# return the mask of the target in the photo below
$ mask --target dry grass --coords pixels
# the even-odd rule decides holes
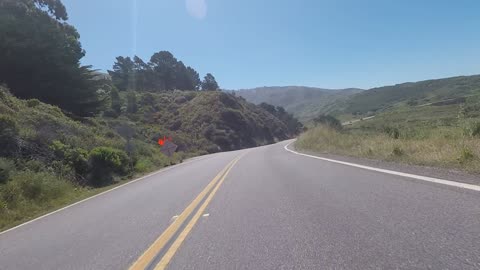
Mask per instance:
[[[311,129],[300,136],[295,145],[299,150],[310,150],[321,153],[337,154],[342,155],[398,162],[419,165],[460,169],[472,173],[480,173],[480,139],[476,137],[465,136],[459,128],[435,128],[410,130],[408,136],[401,136],[397,139],[391,137],[381,132],[356,133],[349,131],[337,131],[327,127],[319,126]]]

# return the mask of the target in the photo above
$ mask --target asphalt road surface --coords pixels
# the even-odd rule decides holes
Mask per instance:
[[[0,234],[0,269],[165,269],[303,269],[480,269],[480,192],[347,166],[291,153],[284,149],[287,141],[273,145],[205,156],[168,169],[70,207],[4,233]]]

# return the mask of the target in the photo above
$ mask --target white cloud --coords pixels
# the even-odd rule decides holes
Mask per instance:
[[[186,8],[188,13],[193,17],[199,19],[204,19],[207,13],[207,7],[206,0],[186,0]]]

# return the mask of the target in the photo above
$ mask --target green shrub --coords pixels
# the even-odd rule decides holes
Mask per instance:
[[[480,137],[480,122],[472,122],[474,123],[469,123],[465,126],[463,131],[464,133],[464,135],[471,137]]]
[[[106,137],[111,139],[116,137],[115,133],[112,131],[107,131],[105,134]]]
[[[0,155],[10,155],[17,147],[17,142],[18,128],[16,123],[14,119],[8,116],[4,115],[0,115]]]
[[[113,110],[109,109],[103,112],[103,116],[106,117],[117,118],[120,114]]]
[[[8,210],[8,206],[6,202],[0,199],[0,216],[4,215],[6,214]]]
[[[29,160],[25,162],[25,168],[34,172],[39,172],[44,170],[45,168],[45,164],[42,162],[38,160]]]
[[[44,190],[42,183],[42,180],[37,179],[29,177],[27,178],[22,178],[19,180],[17,180],[20,186],[20,189],[23,196],[28,199],[34,200],[39,198],[41,194]]]
[[[398,128],[394,127],[387,126],[383,128],[383,132],[387,134],[390,137],[394,139],[399,139],[400,135],[400,132]]]
[[[474,137],[480,137],[480,122],[478,122],[473,125],[472,126],[472,131],[471,135]]]
[[[21,200],[21,197],[28,201],[38,201],[44,203],[61,197],[71,188],[71,184],[59,178],[52,173],[42,172],[37,173],[29,171],[23,171],[12,176],[6,188],[2,191],[4,201],[11,203],[15,200]]]
[[[142,158],[137,161],[134,168],[136,172],[144,173],[145,172],[151,171],[154,167],[153,163],[149,160],[151,159]]]
[[[2,201],[4,201],[8,207],[8,208],[12,208],[16,206],[20,198],[20,190],[16,182],[10,182],[3,186],[0,193]]]
[[[332,128],[336,130],[342,130],[343,128],[343,127],[341,123],[338,119],[330,115],[321,115],[313,119],[314,124],[317,125],[322,124]]]
[[[75,148],[70,151],[67,156],[66,159],[71,167],[73,167],[76,173],[83,176],[87,173],[88,167],[88,153],[86,150],[79,148]]]
[[[407,105],[411,106],[415,106],[418,105],[418,101],[414,99],[410,99],[407,103]]]
[[[60,160],[64,161],[68,165],[72,167],[79,176],[85,176],[88,170],[88,152],[81,148],[73,148],[70,146],[66,145],[59,141],[55,139],[52,143],[50,147],[54,152],[56,157]]]
[[[128,155],[123,151],[116,149],[108,147],[98,147],[93,149],[90,153],[89,158],[90,171],[89,180],[90,184],[97,186],[101,186],[109,184],[113,181],[113,173],[123,175],[130,171],[130,167]]]
[[[35,107],[39,105],[40,105],[40,101],[37,99],[30,99],[26,101],[27,106],[33,108],[31,107]]]
[[[84,181],[84,175],[79,175],[71,165],[67,164],[64,163],[64,161],[56,160],[57,161],[52,161],[49,165],[48,170],[47,171],[55,173],[57,176],[63,179],[67,179],[71,181],[74,181],[80,184],[84,184],[83,179]]]
[[[465,163],[470,161],[474,159],[475,157],[475,156],[472,150],[468,148],[464,148],[461,150],[460,157],[458,159],[460,163]]]
[[[132,91],[129,91],[127,94],[127,112],[129,113],[133,113],[137,112],[138,108],[137,101],[136,93]]]
[[[60,178],[52,172],[35,172],[26,170],[22,171],[12,172],[10,179],[6,184],[0,186],[0,228],[2,229],[17,222],[28,219],[28,218],[42,213],[55,207],[63,206],[66,202],[71,202],[75,195],[74,186],[69,182]]]
[[[399,146],[395,146],[392,151],[393,156],[395,156],[399,157],[404,155],[404,152]]]
[[[15,165],[12,161],[5,158],[0,158],[0,184],[6,183],[8,180],[10,176],[10,173],[14,170],[15,166]]]
[[[248,125],[245,118],[240,111],[236,110],[228,109],[224,111],[222,111],[220,116],[223,121],[230,127],[234,130],[236,131],[240,131],[245,129]]]

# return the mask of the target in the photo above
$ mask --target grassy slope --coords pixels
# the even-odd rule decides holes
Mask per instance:
[[[472,173],[480,173],[480,141],[479,137],[464,136],[459,129],[442,127],[433,129],[411,129],[403,134],[401,138],[396,139],[385,133],[375,132],[341,132],[325,127],[315,127],[300,136],[295,146],[302,150],[312,150],[321,153],[325,153],[390,161],[399,162],[410,164],[450,168],[457,169]]]
[[[152,93],[137,93],[140,106],[137,113],[129,117],[149,126],[153,131],[156,127],[158,134],[151,132],[154,137],[160,135],[172,136],[179,146],[180,150],[184,149],[190,151],[213,152],[238,149],[271,143],[288,138],[290,135],[285,124],[269,113],[255,105],[249,103],[242,99],[226,93],[215,91],[209,92],[187,91],[174,91],[176,92]]]
[[[7,228],[44,213],[100,192],[133,177],[179,162],[186,157],[212,152],[235,149],[268,143],[287,138],[289,135],[284,124],[268,112],[231,95],[218,92],[168,92],[156,94],[137,93],[138,112],[134,113],[123,112],[117,117],[102,117],[74,120],[68,117],[58,108],[35,100],[20,100],[10,95],[6,89],[0,87],[0,143],[8,141],[9,151],[0,152],[0,230]],[[90,165],[93,149],[104,146],[128,153],[128,163],[122,164],[129,168],[115,173],[113,181],[97,186],[93,186],[88,182],[87,175],[79,175],[76,170],[79,166],[75,158],[84,153]],[[179,145],[179,151],[170,159],[160,153],[156,140],[163,135],[172,137],[174,142]],[[11,126],[12,122],[16,128],[4,129],[5,125]]]
[[[0,230],[9,227],[51,210],[103,191],[106,187],[96,188],[84,184],[86,180],[75,173],[74,166],[61,159],[52,148],[55,140],[67,147],[88,152],[97,147],[105,146],[121,150],[127,148],[127,140],[116,131],[108,120],[98,118],[82,119],[83,122],[75,121],[64,115],[59,108],[34,100],[20,100],[7,93],[5,89],[0,89],[0,117],[10,119],[15,123],[17,132],[10,135],[16,143],[9,143],[13,150],[7,154],[2,153],[8,157],[0,157],[0,171],[8,171],[8,177],[2,174],[0,184]],[[178,162],[182,159],[183,153],[177,154],[171,158],[164,157],[154,144],[150,144],[145,137],[138,135],[130,141],[129,145],[136,150],[135,160],[131,170],[124,174],[116,176],[116,180],[112,184],[119,183],[123,180]],[[129,119],[123,119],[121,124],[135,126]],[[136,133],[140,134],[139,129],[135,129]],[[1,132],[4,140],[5,133]]]
[[[479,76],[446,79],[432,82],[419,82],[415,88],[412,84],[376,89],[376,92],[369,90],[353,96],[350,105],[350,111],[360,111],[367,114],[376,108],[375,118],[358,122],[346,127],[341,132],[322,127],[313,128],[301,136],[296,145],[301,149],[307,149],[320,152],[401,162],[420,165],[434,166],[458,169],[473,173],[480,173],[480,98],[477,94],[480,90],[478,82]],[[442,103],[437,101],[454,98],[454,104]],[[341,116],[345,119],[349,117],[348,111]],[[465,100],[457,98],[468,96]],[[421,90],[421,86],[428,87]]]
[[[480,94],[480,75],[475,76],[466,76],[456,77],[434,80],[430,80],[413,83],[406,83],[390,86],[375,88],[359,93],[350,97],[342,113],[349,114],[373,114],[392,109],[407,104],[415,106],[436,102],[444,100]]]
[[[291,86],[287,87],[265,87],[241,90],[236,91],[237,94],[256,104],[263,102],[284,107],[288,112],[292,113],[302,121],[306,122],[310,120],[321,113],[331,113],[339,109],[339,104],[344,104],[348,96],[363,91],[359,89],[354,89],[332,90],[316,88]]]

